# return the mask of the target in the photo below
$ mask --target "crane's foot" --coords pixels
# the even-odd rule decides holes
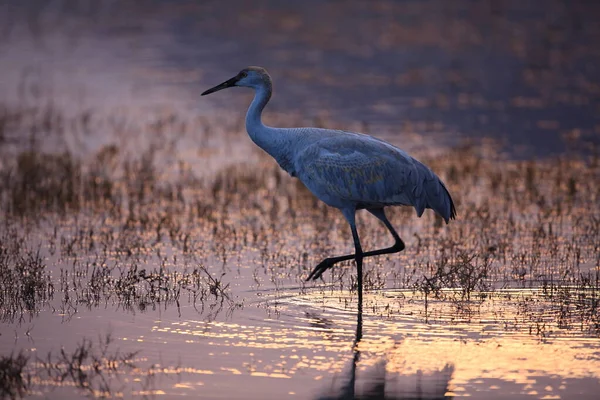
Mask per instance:
[[[335,260],[330,258],[326,258],[315,267],[306,280],[306,281],[315,280],[321,278],[322,274],[334,265],[336,261]]]

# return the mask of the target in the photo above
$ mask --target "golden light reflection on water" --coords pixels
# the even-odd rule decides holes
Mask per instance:
[[[462,397],[478,392],[501,393],[507,389],[513,393],[546,398],[563,398],[576,381],[589,379],[592,385],[600,383],[600,342],[582,330],[562,330],[547,325],[544,335],[532,334],[519,306],[521,302],[535,302],[542,315],[551,311],[551,305],[540,290],[511,290],[489,294],[486,302],[471,305],[476,309],[467,316],[456,317],[457,304],[450,301],[429,302],[426,316],[423,297],[406,291],[369,292],[365,298],[367,312],[364,316],[363,337],[357,348],[361,355],[356,374],[379,368],[384,359],[385,374],[402,380],[404,385],[419,376],[435,376],[453,365],[449,396]],[[212,350],[209,354],[223,358],[232,357],[232,363],[239,362],[240,351],[254,360],[237,367],[215,366],[213,373],[288,379],[301,374],[317,381],[345,373],[355,333],[356,316],[347,310],[354,308],[352,293],[345,291],[314,291],[295,296],[282,291],[266,297],[265,302],[276,301],[280,312],[280,319],[250,320],[243,324],[223,321],[211,323],[196,321],[174,322],[168,326],[154,327],[153,331],[168,335],[193,336],[186,343],[203,344]],[[508,323],[513,324],[511,329],[505,329]],[[217,349],[232,349],[223,352]]]

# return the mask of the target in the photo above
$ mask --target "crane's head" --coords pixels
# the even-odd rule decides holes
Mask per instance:
[[[237,86],[244,87],[249,87],[257,89],[266,86],[271,86],[271,78],[265,69],[261,67],[251,66],[240,71],[236,76],[214,87],[207,90],[201,94],[202,96],[210,94],[226,88]]]

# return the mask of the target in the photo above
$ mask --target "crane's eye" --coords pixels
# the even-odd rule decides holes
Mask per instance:
[[[244,78],[248,76],[248,73],[246,71],[242,71],[240,74],[240,78]]]

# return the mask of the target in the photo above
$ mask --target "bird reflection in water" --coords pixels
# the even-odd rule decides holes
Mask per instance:
[[[382,399],[389,400],[426,400],[449,399],[453,397],[445,394],[449,392],[449,385],[454,369],[453,365],[447,364],[444,368],[426,374],[419,370],[416,374],[402,375],[387,370],[387,361],[385,356],[371,368],[357,373],[357,367],[361,358],[360,342],[362,338],[363,320],[362,311],[358,311],[357,316],[357,321],[355,338],[352,349],[352,358],[349,364],[349,370],[345,372],[338,387],[334,387],[337,382],[333,382],[331,387],[326,394],[319,396],[316,400],[368,400]]]

